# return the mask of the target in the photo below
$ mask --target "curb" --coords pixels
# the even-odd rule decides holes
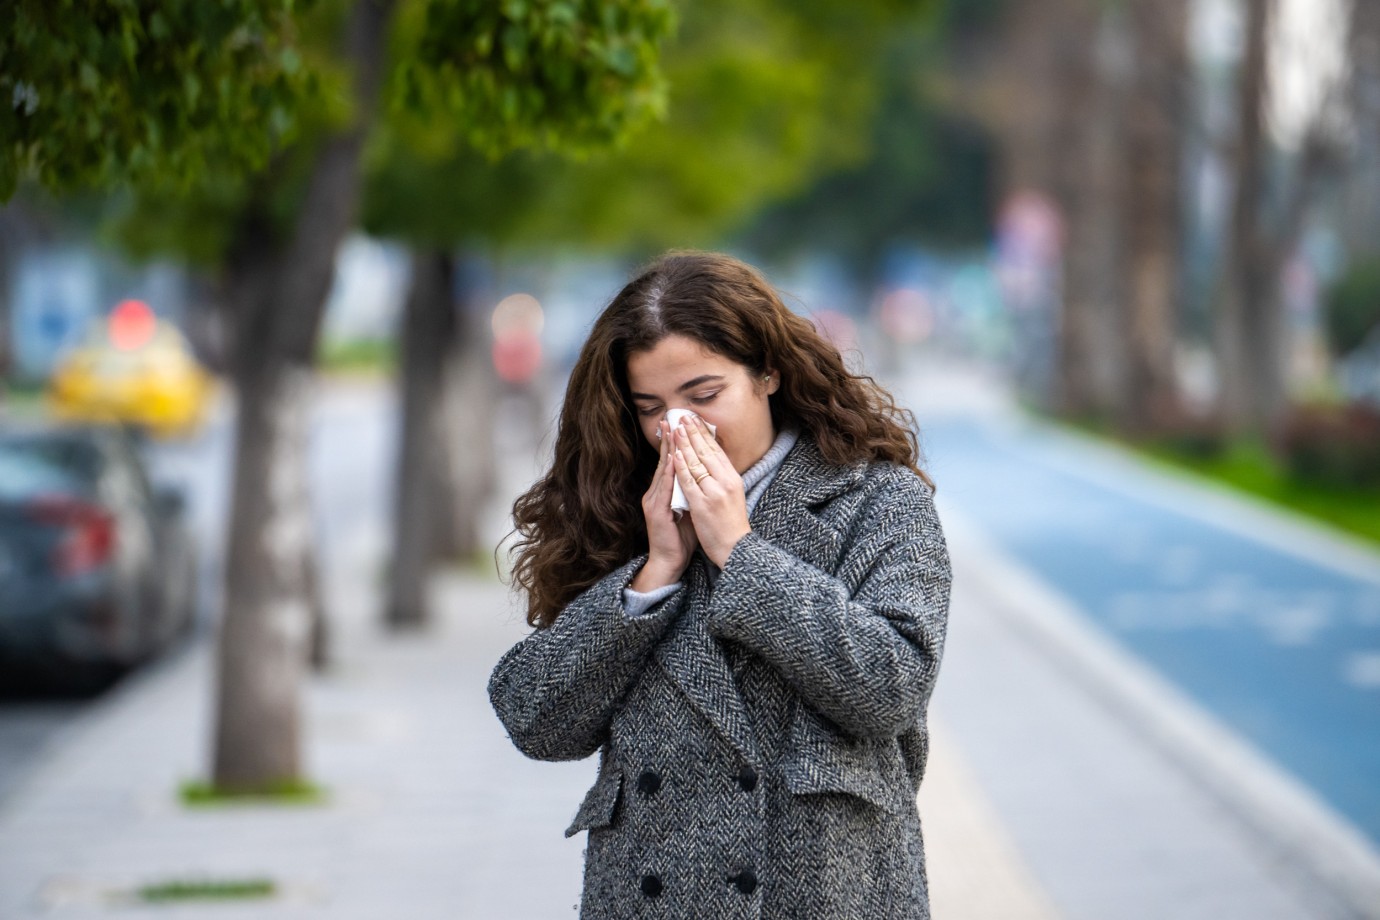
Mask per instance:
[[[981,558],[990,577],[970,588],[989,603],[991,609],[1092,691],[1093,696],[1133,726],[1228,810],[1254,837],[1272,862],[1330,900],[1341,916],[1365,920],[1380,920],[1380,852],[1363,834],[1299,781],[1289,775],[1122,646],[1093,625],[1066,599],[1008,556],[958,512],[946,507],[942,515],[952,543]]]

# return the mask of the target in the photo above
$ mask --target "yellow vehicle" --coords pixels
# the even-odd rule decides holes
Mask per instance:
[[[49,403],[53,416],[67,420],[129,423],[146,429],[158,437],[169,437],[190,434],[201,425],[212,390],[212,379],[195,359],[186,340],[175,327],[157,318],[147,304],[131,300],[120,303],[108,317],[93,325],[85,342],[62,357],[49,383]]]

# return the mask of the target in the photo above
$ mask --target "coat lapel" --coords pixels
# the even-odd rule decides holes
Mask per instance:
[[[669,634],[657,647],[657,659],[697,710],[750,762],[758,762],[756,742],[722,644],[707,631],[706,620],[711,589],[707,572],[698,560],[686,571],[687,605]]]
[[[697,561],[686,571],[687,608],[658,647],[657,658],[698,711],[750,762],[757,761],[757,743],[721,642],[707,632],[706,621],[712,587],[704,566]],[[751,519],[754,533],[817,568],[833,571],[841,546],[841,535],[811,512],[811,508],[845,492],[861,479],[863,466],[837,467],[827,464],[810,436],[803,434],[760,499]]]
[[[751,523],[756,534],[816,568],[832,572],[837,564],[844,536],[819,518],[812,509],[854,487],[863,477],[864,463],[840,467],[829,464],[820,453],[813,439],[803,434],[797,445],[786,458],[777,476],[767,488],[754,511]]]

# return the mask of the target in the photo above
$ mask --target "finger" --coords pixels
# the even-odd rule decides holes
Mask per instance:
[[[705,466],[711,475],[723,476],[727,473],[724,455],[712,445],[712,438],[707,431],[698,426],[690,428],[690,439],[691,445],[697,457]]]
[[[678,427],[678,435],[676,445],[679,450],[683,451],[689,466],[694,467],[703,464],[691,441],[693,426]]]
[[[668,504],[669,500],[665,498],[672,488],[673,476],[673,468],[670,459],[671,455],[670,432],[663,421],[658,423],[659,432],[662,436],[658,444],[659,460],[648,489],[648,499],[658,506]]]
[[[709,480],[713,474],[713,468],[705,462],[705,460],[696,448],[692,441],[695,436],[692,432],[694,427],[688,426],[682,437],[682,449],[687,462],[687,467],[701,491],[705,491]]]
[[[698,429],[691,434],[692,445],[709,474],[721,484],[727,485],[734,482],[739,477],[730,460],[707,429]]]
[[[665,442],[664,433],[660,431],[661,426],[659,422],[658,427],[658,433],[659,437],[657,445],[658,455],[658,463],[656,467],[650,484],[655,487],[660,478],[662,468],[665,464],[667,456],[667,448]]]
[[[715,434],[710,428],[709,423],[699,416],[695,416],[695,421],[705,440],[709,447],[712,451],[722,453],[722,448],[717,442]]]
[[[675,475],[672,448],[668,443],[665,460],[659,479],[662,486],[669,495]],[[670,433],[668,429],[667,434],[667,440],[670,441]]]
[[[676,449],[674,462],[676,476],[686,494],[688,501],[692,495],[699,496],[703,494],[701,489],[689,469],[691,464],[681,449]]]

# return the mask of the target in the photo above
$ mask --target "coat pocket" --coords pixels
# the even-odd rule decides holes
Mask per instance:
[[[587,792],[570,826],[565,830],[564,835],[570,837],[581,831],[610,825],[613,821],[622,786],[622,771],[615,767],[610,767],[601,771],[593,786]]]
[[[783,763],[787,787],[797,795],[832,792],[850,794],[891,813],[901,813],[914,808],[916,792],[908,775],[897,738],[865,738],[846,735],[804,704],[800,704],[792,721],[790,746]]]

